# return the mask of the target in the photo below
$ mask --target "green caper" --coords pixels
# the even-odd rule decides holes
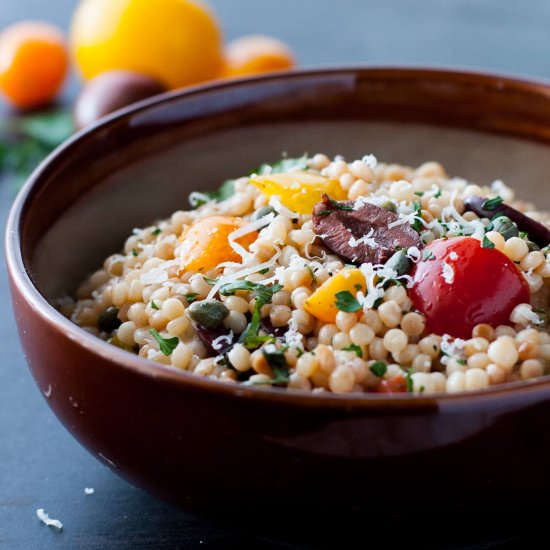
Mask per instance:
[[[406,274],[409,270],[411,266],[411,260],[407,256],[405,250],[399,250],[392,255],[386,263],[385,265],[390,268],[397,272],[397,275],[400,276]]]
[[[264,217],[272,213],[276,213],[276,210],[271,206],[265,206],[257,210],[253,216],[254,221]]]
[[[118,317],[119,309],[113,306],[110,306],[101,313],[98,318],[98,325],[99,329],[103,332],[110,333],[117,329],[122,323]]]
[[[493,229],[499,233],[507,240],[512,237],[517,237],[519,233],[517,225],[507,216],[500,216],[492,221]]]
[[[392,212],[395,213],[397,212],[397,208],[395,204],[391,201],[388,200],[381,204],[381,208]]]
[[[530,252],[540,250],[540,248],[537,244],[532,241],[529,241],[529,239],[526,243]]]
[[[194,302],[188,307],[189,314],[193,321],[208,329],[214,329],[220,326],[229,314],[229,310],[224,304],[217,300],[204,300],[200,301]]]

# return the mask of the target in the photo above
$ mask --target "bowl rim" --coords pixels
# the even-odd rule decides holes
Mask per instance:
[[[101,357],[115,368],[122,368],[142,376],[190,389],[201,390],[234,398],[258,400],[271,403],[320,408],[428,411],[437,408],[461,409],[491,405],[504,397],[521,399],[526,393],[534,400],[547,396],[550,389],[550,375],[531,381],[518,381],[474,391],[455,394],[439,393],[429,395],[358,393],[338,394],[330,392],[314,393],[310,391],[228,383],[195,374],[145,359],[112,345],[89,333],[62,315],[40,292],[28,274],[23,257],[20,230],[27,202],[32,201],[35,189],[39,187],[45,173],[55,166],[79,144],[96,138],[97,134],[122,121],[156,106],[174,101],[182,101],[228,88],[233,89],[259,87],[268,82],[341,77],[362,75],[367,77],[378,73],[399,74],[420,79],[428,75],[446,79],[467,79],[489,83],[495,86],[505,85],[550,96],[550,80],[529,78],[477,70],[468,70],[433,67],[379,65],[355,66],[320,68],[289,71],[205,84],[181,90],[171,91],[140,101],[110,114],[99,121],[77,132],[46,157],[31,174],[17,195],[11,207],[6,226],[4,244],[8,274],[12,282],[33,312],[58,332]]]

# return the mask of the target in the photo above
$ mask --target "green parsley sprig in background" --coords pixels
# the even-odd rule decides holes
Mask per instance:
[[[13,179],[16,189],[20,187],[40,162],[59,145],[71,136],[74,131],[74,126],[71,111],[65,108],[59,108],[20,116],[10,115],[0,118],[0,176],[8,176]]]

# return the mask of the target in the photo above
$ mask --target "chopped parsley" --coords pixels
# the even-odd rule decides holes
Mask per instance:
[[[352,343],[346,347],[342,348],[342,351],[346,351],[355,353],[359,358],[363,358],[363,353],[361,347],[356,344]]]
[[[213,286],[214,285],[217,283],[217,279],[213,279],[205,276],[203,276],[203,280],[209,285]]]
[[[156,329],[151,329],[150,332],[158,344],[161,352],[166,356],[170,356],[171,354],[177,346],[179,342],[179,337],[168,338],[164,338],[160,335]]]
[[[414,195],[421,197],[424,195],[424,192],[418,191],[413,193],[416,194]]]
[[[485,234],[482,240],[482,247],[485,248],[489,249],[493,249],[495,248],[495,244],[491,241],[488,239],[486,235]]]
[[[422,229],[422,211],[421,213],[422,208],[421,203],[417,201],[416,200],[413,204],[414,213],[415,215],[414,219],[411,223],[411,226],[415,231],[420,232]]]
[[[336,299],[335,304],[338,309],[345,312],[351,312],[351,313],[359,311],[361,309],[361,305],[353,295],[348,291],[340,291],[335,294]]]
[[[414,372],[412,368],[410,368],[406,370],[405,375],[406,385],[408,394],[413,392],[414,385],[412,377],[413,372]]]
[[[151,235],[155,236],[159,235],[162,231],[159,227],[156,227],[151,231]]]
[[[438,189],[436,193],[434,194],[434,198],[440,198],[442,194],[441,189]]]
[[[199,196],[194,196],[189,200],[193,208],[197,208],[210,201],[220,202],[229,198],[235,193],[235,180],[226,180],[216,191],[203,192],[196,194]]]
[[[311,276],[312,280],[313,283],[317,283],[317,279],[315,274],[312,268],[308,265],[306,265],[306,268],[309,272]]]
[[[254,349],[267,342],[272,342],[275,338],[269,335],[265,336],[260,336],[261,320],[261,310],[264,305],[271,303],[274,294],[283,289],[282,285],[276,284],[269,286],[244,280],[223,285],[220,289],[220,294],[227,296],[233,295],[238,291],[244,291],[253,292],[255,297],[255,304],[252,319],[239,338],[239,342],[243,343],[248,349]]]
[[[518,238],[524,239],[524,240],[528,238],[528,233],[526,232],[520,231],[522,232],[519,232],[518,236],[520,237]]]
[[[327,210],[322,210],[324,211],[321,211],[316,214],[314,214],[318,217],[323,217],[327,216],[331,214],[331,211]]]
[[[262,353],[272,370],[273,376],[273,380],[269,383],[278,384],[288,383],[289,379],[289,371],[287,362],[284,353],[284,349],[279,349],[273,344],[265,346],[262,350]]]
[[[343,211],[354,211],[353,206],[346,204],[344,204],[328,197],[327,196],[328,201],[335,209]]]
[[[464,359],[458,359],[456,360],[458,364],[462,365],[466,365],[467,363],[468,362]]]
[[[134,257],[137,257],[139,254],[136,248],[132,248],[131,253]]]
[[[428,249],[425,249],[422,254],[422,261],[424,262],[428,261],[432,261],[436,259],[436,258],[432,251]]]
[[[151,308],[154,310],[159,310],[159,308],[155,301],[153,299],[151,302]]]
[[[501,196],[497,195],[496,197],[491,199],[487,199],[483,202],[481,206],[483,209],[490,210],[495,210],[500,206],[501,206],[503,202],[503,198]]]
[[[200,294],[193,292],[185,295],[185,297],[188,303],[190,304],[194,302]]]
[[[265,274],[269,272],[269,268],[265,268],[263,269],[259,271],[258,270],[258,274],[264,275]]]
[[[376,362],[370,366],[370,370],[374,375],[378,377],[382,377],[386,374],[387,370],[387,366],[385,362],[381,361]]]

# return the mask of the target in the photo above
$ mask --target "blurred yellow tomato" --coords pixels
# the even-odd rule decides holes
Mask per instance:
[[[71,45],[74,58],[84,78],[89,79],[109,70],[124,69],[147,75],[163,83],[170,88],[177,88],[213,79],[220,74],[223,62],[221,33],[214,14],[202,0],[81,0],[73,18],[71,30]]]

